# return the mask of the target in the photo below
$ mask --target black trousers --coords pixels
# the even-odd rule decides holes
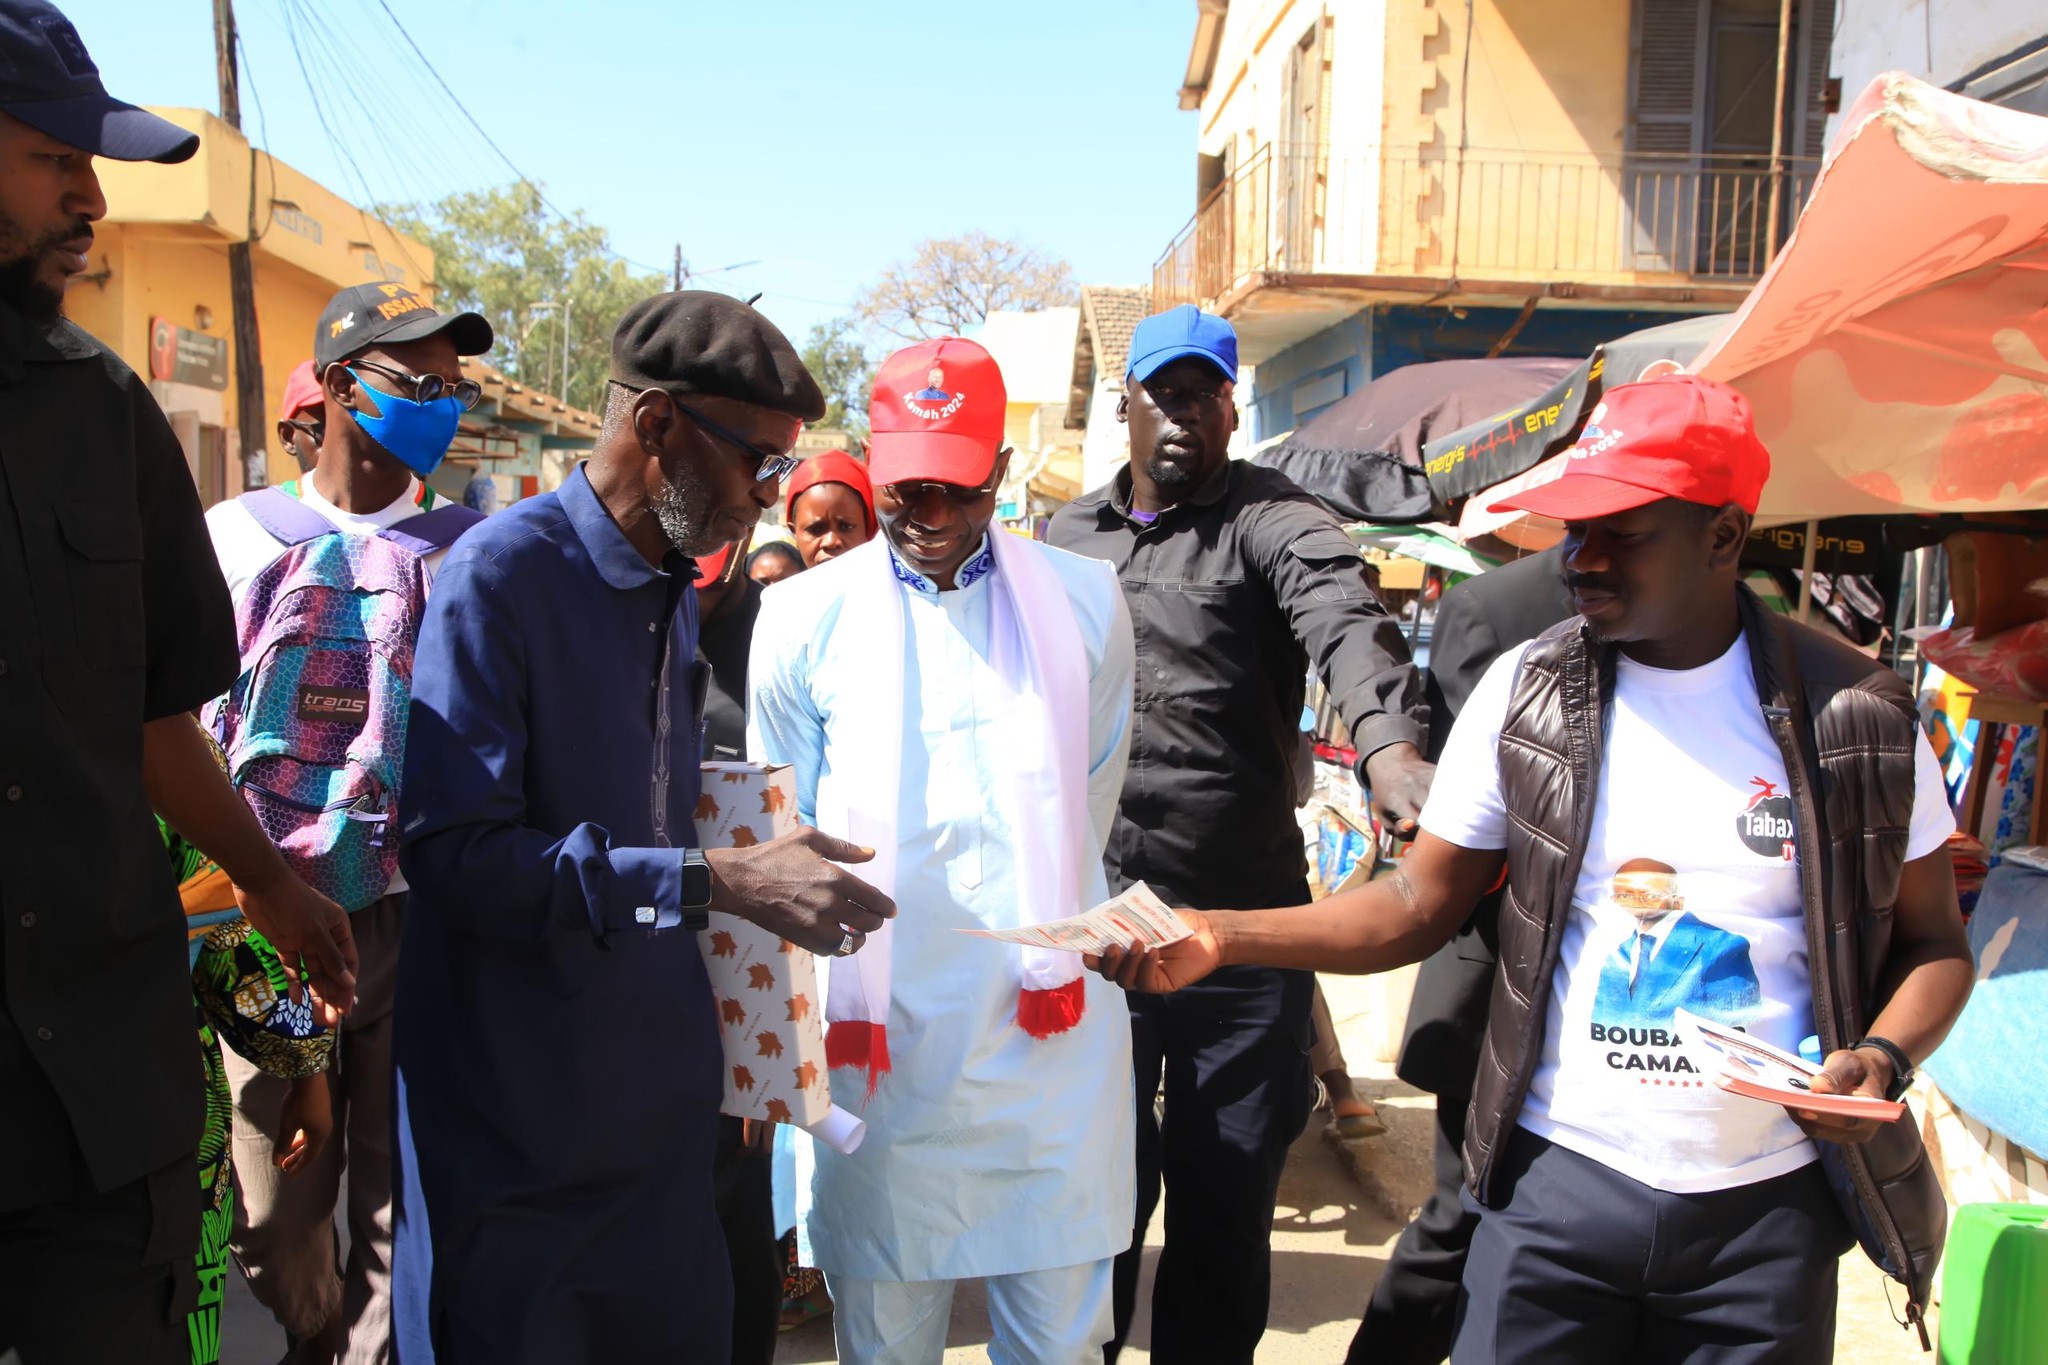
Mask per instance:
[[[188,1156],[161,1171],[101,1195],[80,1168],[71,1196],[53,1203],[0,1213],[0,1359],[12,1348],[23,1365],[188,1365],[192,1354],[186,1318],[196,1304],[200,1201],[196,1157]]]
[[[1818,1163],[1751,1185],[1694,1194],[1662,1193],[1588,1158],[1517,1128],[1494,1174],[1501,1207],[1485,1210],[1468,1256],[1452,1365],[1563,1365],[1581,1362],[1627,1362],[1631,1365],[1812,1365],[1832,1360],[1839,1259],[1854,1241]]]
[[[1404,1229],[1377,1284],[1346,1358],[1346,1365],[1440,1365],[1450,1352],[1467,1252],[1480,1218],[1464,1205],[1462,1149],[1468,1106],[1465,1096],[1438,1096],[1434,1149],[1435,1187],[1414,1220]]]
[[[769,1151],[750,1149],[743,1144],[743,1120],[722,1115],[714,1161],[714,1197],[730,1260],[733,1296],[731,1365],[772,1365],[776,1353],[784,1271],[774,1224],[771,1185],[772,1160]]]
[[[1199,985],[1166,997],[1131,997],[1137,1104],[1137,1213],[1132,1247],[1117,1259],[1114,1271],[1114,1337],[1105,1350],[1106,1365],[1113,1365],[1128,1334],[1135,1307],[1145,1231],[1166,1187],[1166,1228],[1154,1285],[1150,1357],[1158,1365],[1248,1365],[1265,1327],[1269,1302],[1271,1228],[1280,1177],[1290,1146],[1305,1128],[1314,1098],[1308,1051],[1314,976],[1306,972],[1227,967]],[[1164,1122],[1155,1117],[1153,1098],[1164,1079]]]

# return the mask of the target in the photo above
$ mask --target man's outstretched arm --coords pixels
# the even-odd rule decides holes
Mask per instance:
[[[1184,988],[1225,965],[1254,965],[1350,974],[1376,973],[1421,960],[1451,938],[1482,895],[1497,883],[1505,856],[1501,849],[1464,849],[1424,830],[1392,875],[1316,903],[1281,909],[1246,911],[1177,911],[1195,932],[1190,938],[1153,951],[1110,951],[1088,962],[1104,976],[1131,990],[1163,992]]]

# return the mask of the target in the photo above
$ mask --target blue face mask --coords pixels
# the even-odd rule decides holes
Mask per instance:
[[[463,408],[461,401],[450,395],[424,404],[369,385],[353,367],[348,368],[358,385],[370,389],[382,414],[373,416],[359,409],[350,409],[350,414],[361,429],[414,473],[424,477],[432,473],[442,461],[457,432]]]

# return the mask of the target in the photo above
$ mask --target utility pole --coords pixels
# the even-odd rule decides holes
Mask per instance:
[[[1763,266],[1766,270],[1777,253],[1780,235],[1780,222],[1785,186],[1786,97],[1789,72],[1790,44],[1793,25],[1793,0],[1781,0],[1777,32],[1777,53],[1768,204],[1766,255]]]
[[[674,262],[673,290],[678,292],[682,289],[683,273],[683,259],[681,243],[675,245]]]
[[[245,486],[257,487],[267,483],[267,426],[259,331],[253,284],[252,244],[256,231],[257,159],[252,145],[249,172],[250,182],[248,220],[242,239],[228,245],[236,387],[236,419],[243,460]],[[214,0],[213,6],[221,119],[234,129],[240,129],[236,30],[231,0]]]

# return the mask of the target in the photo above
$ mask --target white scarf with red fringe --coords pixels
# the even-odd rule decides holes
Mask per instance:
[[[991,668],[999,680],[999,697],[988,728],[999,736],[1004,771],[985,796],[997,804],[1014,838],[1011,857],[1019,925],[1056,920],[1081,912],[1082,871],[1093,847],[1088,805],[1089,664],[1074,607],[1040,546],[997,529],[990,538],[995,567],[990,577]],[[876,850],[875,860],[854,869],[863,879],[894,896],[903,735],[914,726],[904,707],[906,585],[882,537],[848,554],[866,560],[849,577],[837,630],[869,643],[874,669],[855,706],[835,717],[831,740],[833,777],[818,792],[818,827]],[[871,935],[858,955],[831,962],[826,1006],[828,1066],[863,1069],[869,1096],[890,1068],[887,1028],[891,992],[893,922]],[[1019,963],[1018,1027],[1042,1040],[1075,1027],[1086,1009],[1083,965],[1075,953],[1011,945]],[[914,917],[918,907],[906,904],[900,914]]]

